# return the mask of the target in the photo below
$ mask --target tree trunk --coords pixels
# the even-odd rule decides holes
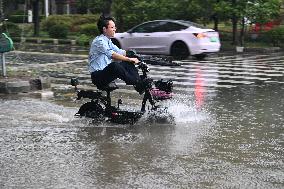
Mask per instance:
[[[106,17],[111,16],[111,12],[112,0],[106,0],[105,3],[105,5],[102,11],[103,11],[102,14]]]
[[[1,22],[3,18],[4,20],[4,15],[3,2],[4,1],[0,0],[0,20]]]
[[[232,39],[232,43],[233,45],[237,45],[237,20],[236,16],[233,16],[232,20],[233,34]]]
[[[218,31],[218,29],[219,19],[217,14],[216,13],[213,17],[214,25],[214,30],[217,31]]]
[[[237,45],[237,27],[238,19],[235,13],[233,13],[232,18],[232,25],[233,29],[232,27],[233,32],[232,30],[233,34],[232,39],[232,43],[233,45]],[[236,0],[232,0],[232,4],[234,8],[236,4]]]
[[[116,22],[118,25],[119,26],[117,32],[121,32],[125,31],[124,24],[124,20],[122,15],[117,15],[116,20]]]
[[[35,0],[34,2],[33,0],[33,13],[34,29],[34,36],[39,36],[39,31],[40,27],[39,22],[40,24],[39,15],[39,0]]]
[[[214,13],[213,16],[214,26],[214,30],[217,31],[218,31],[218,27],[219,21],[218,13]],[[219,0],[216,0],[216,4],[220,3],[219,2]]]
[[[242,18],[241,28],[239,42],[240,42],[240,46],[244,46],[244,42],[245,28],[245,18]]]

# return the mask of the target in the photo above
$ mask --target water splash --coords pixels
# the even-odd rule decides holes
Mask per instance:
[[[164,105],[168,107],[168,109],[167,107],[169,113],[174,117],[176,123],[183,123],[196,122],[200,122],[204,120],[209,118],[209,114],[205,111],[207,110],[202,110],[198,107],[196,106],[195,102],[191,100],[192,98],[188,96],[182,96],[182,98],[179,98],[179,97],[171,101],[167,102],[168,103]]]

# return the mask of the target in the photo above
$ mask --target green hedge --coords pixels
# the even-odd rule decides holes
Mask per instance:
[[[232,33],[231,32],[223,31],[219,31],[219,36],[221,41],[228,41],[232,40]]]
[[[8,15],[8,19],[10,22],[17,23],[27,23],[28,21],[28,15],[10,15],[9,17]],[[45,18],[45,16],[44,15],[40,15],[40,20],[44,20]]]
[[[78,31],[82,34],[84,34],[88,36],[95,36],[99,35],[99,31],[97,27],[97,24],[84,24],[80,26],[80,31]]]
[[[70,32],[79,32],[80,30],[80,26],[84,24],[92,24],[97,23],[97,21],[99,17],[98,15],[88,14],[84,15],[80,15],[74,14],[76,15],[52,15],[47,18],[48,19],[43,20],[41,24],[43,30],[48,31],[48,28],[52,27],[53,25],[62,24],[68,26]]]
[[[9,22],[6,22],[5,25],[0,26],[0,30],[1,34],[3,32],[7,34],[7,35],[11,37],[16,36],[20,36],[21,34],[21,30],[17,24]]]
[[[56,25],[52,25],[48,30],[48,33],[51,38],[58,38],[60,39],[67,38],[68,32],[68,26],[64,24],[54,24]]]
[[[41,22],[41,29],[48,32],[50,37],[61,38],[66,38],[69,33],[72,35],[79,36],[80,41],[83,45],[88,43],[88,39],[99,34],[96,24],[99,17],[99,15],[87,14],[85,15],[52,15],[50,16],[46,19]]]
[[[82,34],[78,36],[76,40],[76,42],[79,44],[77,45],[88,46],[93,38],[94,37],[89,36],[85,34]]]
[[[274,46],[284,47],[284,26],[278,26],[280,27],[273,28],[273,29],[269,31],[264,34],[265,40],[270,43]]]
[[[55,15],[51,15],[53,16],[50,16],[46,19],[41,22],[41,29],[45,31],[49,31],[51,27],[55,26],[56,25],[64,25],[68,27],[69,28],[72,24],[72,18],[69,16]]]

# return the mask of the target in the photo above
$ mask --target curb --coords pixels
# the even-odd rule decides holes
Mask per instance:
[[[250,53],[252,52],[257,53],[265,53],[276,52],[280,52],[284,50],[283,48],[279,47],[243,47],[243,51],[242,52],[238,52],[237,47],[233,48],[234,47],[230,48],[221,48],[220,52],[222,53],[223,52],[230,52],[239,53],[237,54],[242,53],[247,53],[245,52]]]
[[[26,37],[13,37],[13,41],[15,42],[24,43],[28,43],[45,44],[53,44],[55,45],[62,44],[66,45],[64,44],[76,45],[77,43],[78,42],[74,39],[62,39],[50,38],[46,39],[33,37],[34,38]]]
[[[51,87],[51,84],[49,78],[45,78],[41,77],[42,78],[0,78],[0,93],[5,94],[9,94],[26,93],[38,90],[41,90],[46,89]]]

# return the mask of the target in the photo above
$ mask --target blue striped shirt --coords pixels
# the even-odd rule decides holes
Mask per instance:
[[[102,34],[98,36],[92,41],[91,47],[89,53],[89,65],[88,63],[89,70],[91,73],[95,71],[102,70],[109,64],[112,62],[112,54],[115,52],[122,55],[125,55],[125,51],[121,49],[120,49],[115,45],[112,42],[109,38]]]

